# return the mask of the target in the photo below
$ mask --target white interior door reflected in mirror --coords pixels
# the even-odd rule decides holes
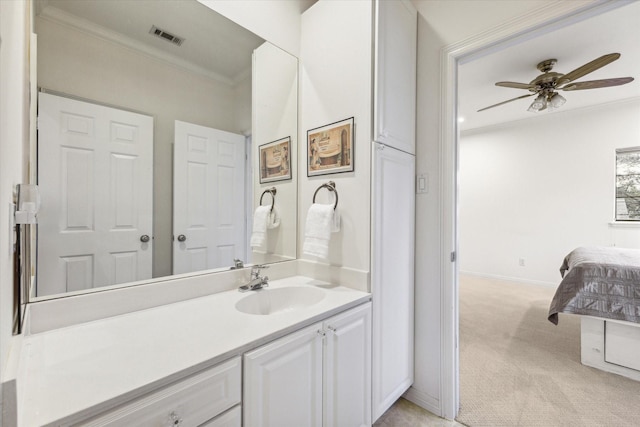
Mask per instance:
[[[246,259],[245,202],[245,136],[185,122],[175,121],[173,231],[174,235],[173,250],[173,274],[178,274],[230,266],[234,264],[234,259]]]
[[[152,234],[153,117],[44,93],[39,96],[39,112],[38,179],[42,200],[39,216],[38,241],[37,296],[50,295],[152,278],[152,243],[141,241],[141,236]]]

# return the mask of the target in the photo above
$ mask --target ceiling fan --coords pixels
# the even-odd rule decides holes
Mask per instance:
[[[528,109],[528,111],[537,112],[547,109],[551,110],[562,106],[567,100],[556,91],[568,91],[592,89],[623,85],[634,81],[633,77],[614,78],[581,82],[574,81],[618,59],[621,55],[617,53],[612,53],[600,57],[566,74],[557,73],[551,71],[557,60],[552,58],[538,63],[536,68],[543,73],[529,83],[521,83],[504,81],[495,83],[496,86],[528,90],[530,93],[480,109],[479,112],[505,104],[516,100],[538,95]]]

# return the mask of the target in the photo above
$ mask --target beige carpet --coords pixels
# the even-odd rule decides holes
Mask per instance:
[[[547,310],[555,289],[538,286],[466,276],[461,276],[460,285],[460,391],[461,409],[456,420],[469,426],[640,426],[640,382],[584,366],[580,362],[580,320],[578,316],[560,315],[559,325],[555,326],[547,320]]]

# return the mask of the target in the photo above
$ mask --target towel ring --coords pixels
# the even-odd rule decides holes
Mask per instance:
[[[274,207],[275,203],[275,196],[277,191],[275,187],[271,187],[273,188],[266,189],[261,195],[259,204],[262,205],[263,198],[266,193],[268,193],[270,194],[272,198],[272,202],[270,212],[273,212]]]
[[[318,187],[314,193],[312,202],[315,203],[316,196],[319,190],[323,188],[327,188],[330,191],[334,193],[335,197],[334,211],[337,207],[338,203],[338,195],[335,182],[331,181],[330,181],[326,183],[325,183]]]

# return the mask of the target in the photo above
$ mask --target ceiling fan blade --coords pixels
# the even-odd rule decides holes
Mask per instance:
[[[528,94],[524,95],[495,104],[481,109],[476,112],[479,112],[511,102],[517,100],[533,96],[533,95],[537,95],[537,93],[530,93],[532,94]]]
[[[531,90],[536,88],[535,85],[522,83],[512,82],[504,81],[506,82],[498,82],[494,84],[497,86],[521,89],[527,89]]]
[[[557,82],[557,86],[568,83],[575,80],[600,68],[618,59],[621,55],[618,53],[612,53],[610,54],[604,55],[572,71],[566,74],[559,78]]]
[[[631,77],[626,77],[624,78],[614,78],[581,82],[571,83],[563,87],[562,90],[568,91],[579,90],[593,89],[607,87],[623,85],[629,83],[635,79]]]

